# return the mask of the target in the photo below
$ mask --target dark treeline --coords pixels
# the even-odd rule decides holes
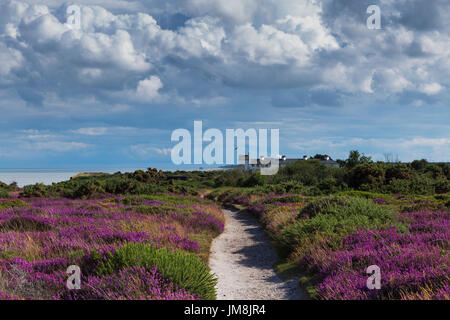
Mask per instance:
[[[211,189],[223,187],[257,187],[261,192],[274,193],[302,193],[306,195],[324,195],[342,191],[349,191],[354,190],[390,194],[407,194],[428,195],[450,193],[450,164],[442,163],[430,163],[425,160],[416,160],[410,163],[397,163],[375,162],[369,157],[362,155],[357,151],[351,151],[347,160],[338,160],[339,168],[329,167],[321,163],[318,159],[300,160],[281,168],[277,174],[272,176],[262,176],[258,171],[247,171],[239,169],[208,171],[189,171],[163,172],[155,169],[139,170],[133,173],[121,173],[97,175],[83,175],[77,178],[47,186],[39,184],[24,187],[20,192],[22,196],[31,197],[61,196],[69,198],[90,198],[100,194],[149,194],[163,192],[190,194],[197,194],[199,189]],[[15,184],[7,185],[0,182],[0,193],[5,197],[12,191],[18,189]]]
[[[446,193],[450,192],[450,164],[442,163],[430,163],[425,160],[416,160],[410,163],[397,163],[375,162],[369,157],[362,155],[357,151],[351,151],[347,160],[338,160],[339,168],[329,167],[321,163],[318,159],[300,160],[280,169],[275,176],[263,176],[256,171],[231,170],[207,174],[202,183],[214,188],[225,186],[244,187],[262,187],[274,192],[289,192],[304,193],[312,195],[328,194],[341,191],[355,190],[382,193],[414,194],[429,195]]]

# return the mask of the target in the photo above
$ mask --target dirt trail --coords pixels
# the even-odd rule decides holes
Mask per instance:
[[[224,232],[212,242],[209,264],[212,271],[218,278],[218,285],[217,300],[233,300],[237,299],[248,300],[287,300],[306,299],[309,297],[298,287],[298,280],[293,279],[288,281],[281,280],[274,271],[273,266],[278,258],[259,222],[252,215],[228,210],[224,210],[226,222]]]

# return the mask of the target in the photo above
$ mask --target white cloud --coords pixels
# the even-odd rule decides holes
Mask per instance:
[[[407,89],[412,84],[402,75],[401,71],[394,69],[383,69],[375,71],[373,77],[374,85],[377,89],[381,89],[389,92],[396,93],[400,93]]]
[[[419,90],[424,93],[428,95],[435,95],[439,93],[444,88],[438,83],[434,82],[434,83],[425,84],[420,86]]]
[[[134,145],[130,147],[131,151],[136,154],[140,156],[148,156],[154,154],[162,155],[167,156],[171,153],[171,148],[159,148],[149,145],[144,144],[140,144],[138,145]]]
[[[353,138],[345,137],[320,137],[322,138],[304,139],[297,139],[298,141],[294,143],[290,143],[291,147],[305,153],[313,153],[319,150],[325,150],[335,157],[344,159],[349,154],[340,150],[352,150],[356,149],[374,157],[374,160],[383,160],[383,158],[377,157],[387,152],[398,154],[401,161],[411,161],[415,159],[420,159],[425,158],[431,161],[447,161],[450,157],[450,137],[434,138],[421,137],[403,138],[361,138],[357,137]],[[371,149],[371,153],[366,151]]]
[[[72,131],[73,133],[91,136],[97,136],[106,134],[108,132],[108,128],[104,127],[94,127],[90,128],[81,128]]]
[[[138,99],[145,102],[150,102],[155,99],[159,97],[159,92],[158,92],[163,86],[163,85],[160,79],[156,76],[151,76],[147,79],[145,79],[139,82],[136,91],[136,95],[137,99]]]
[[[355,94],[371,94],[381,98],[387,98],[413,91],[436,96],[445,92],[449,81],[442,73],[450,69],[447,24],[442,30],[424,31],[394,23],[377,32],[366,29],[362,17],[355,12],[360,6],[347,4],[337,0],[334,7],[326,1],[257,0],[202,0],[100,1],[80,1],[82,28],[78,31],[71,30],[64,23],[64,6],[59,7],[59,1],[41,0],[38,6],[32,1],[8,1],[0,5],[0,84],[22,86],[21,97],[28,102],[48,103],[42,96],[67,94],[67,89],[100,99],[115,97],[118,106],[134,100],[161,104],[159,89],[170,92],[166,97],[178,102],[194,103],[222,97],[229,87],[267,87],[274,91],[288,88],[337,90]],[[176,13],[183,13],[187,21],[176,29],[163,29],[155,19],[166,14],[169,18]],[[391,1],[386,0],[382,3],[394,13],[388,17],[397,21],[398,7]],[[204,91],[193,94],[191,89],[192,83],[200,81]],[[29,83],[38,83],[39,88],[31,93]]]
[[[52,141],[41,141],[43,142],[30,143],[26,143],[21,146],[26,149],[42,151],[46,151],[65,152],[76,150],[81,150],[89,148],[91,145],[79,142],[74,142]]]
[[[305,43],[296,35],[281,31],[272,26],[264,25],[258,30],[249,24],[237,27],[229,41],[234,55],[238,57],[243,57],[250,62],[260,64],[263,66],[282,64],[286,65],[294,63],[301,66],[309,63],[310,53]]]

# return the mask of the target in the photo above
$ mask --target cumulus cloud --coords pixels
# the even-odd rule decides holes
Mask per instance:
[[[421,85],[419,90],[424,93],[428,95],[433,95],[437,94],[443,89],[441,85],[440,84],[435,82],[436,83],[432,83]]]
[[[161,81],[158,77],[154,76],[151,76],[147,79],[145,79],[139,82],[136,91],[136,97],[140,100],[147,102],[151,101],[158,97],[159,95],[158,91],[163,87],[163,85]]]
[[[55,95],[64,99],[80,96],[94,97],[107,105],[112,98],[121,106],[132,100],[157,104],[168,101],[161,96],[177,102],[211,101],[230,94],[230,88],[267,88],[270,101],[283,101],[281,90],[298,90],[304,93],[304,101],[309,100],[319,92],[342,94],[364,94],[384,99],[415,93],[434,97],[438,102],[440,95],[447,93],[448,78],[442,74],[442,70],[450,71],[450,27],[448,21],[450,4],[443,0],[428,2],[421,0],[404,1],[380,0],[383,22],[383,30],[368,30],[366,26],[368,0],[353,2],[342,0],[293,1],[289,0],[223,0],[79,1],[81,9],[81,30],[70,29],[66,22],[67,4],[60,6],[57,1],[42,0],[37,4],[33,1],[8,0],[0,5],[0,85],[12,87],[27,104],[45,105],[49,96]],[[330,98],[316,98],[326,103]]]
[[[170,152],[164,146],[172,128],[190,126],[193,119],[208,119],[212,128],[232,124],[238,119],[259,123],[279,123],[283,132],[292,133],[286,141],[311,142],[310,151],[332,152],[359,146],[380,150],[379,154],[397,149],[409,155],[430,154],[436,159],[446,159],[446,140],[432,140],[447,135],[449,128],[441,123],[448,115],[450,60],[450,2],[446,0],[358,0],[304,0],[76,0],[81,10],[81,30],[67,26],[67,5],[55,0],[5,0],[0,2],[0,137],[2,148],[12,155],[19,147],[23,156],[69,153],[74,162],[88,152],[110,163],[127,157],[147,159],[153,156],[161,159]],[[367,6],[377,3],[381,8],[382,30],[370,30],[366,28]],[[361,139],[352,141],[347,137],[331,138],[349,130]],[[32,133],[16,132],[31,127],[42,129]],[[368,140],[369,135],[379,136],[378,140]],[[127,150],[119,155],[110,150],[123,150]],[[88,147],[100,141],[96,148]]]

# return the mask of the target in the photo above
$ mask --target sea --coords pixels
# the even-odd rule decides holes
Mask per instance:
[[[47,185],[68,180],[72,177],[80,173],[114,173],[119,171],[122,172],[133,172],[140,169],[145,170],[147,168],[94,168],[96,169],[88,168],[72,168],[68,169],[0,169],[0,181],[8,184],[15,182],[21,187],[32,184],[41,183]]]
[[[133,168],[80,168],[58,169],[4,169],[0,168],[0,182],[10,184],[15,181],[19,187],[38,183],[42,183],[46,185],[52,185],[50,184],[69,180],[72,177],[80,173],[100,173],[133,172],[137,170],[142,170],[146,171],[147,167],[137,167]],[[185,166],[179,167],[162,165],[156,169],[167,171],[185,170],[186,171],[219,169],[214,167]]]

